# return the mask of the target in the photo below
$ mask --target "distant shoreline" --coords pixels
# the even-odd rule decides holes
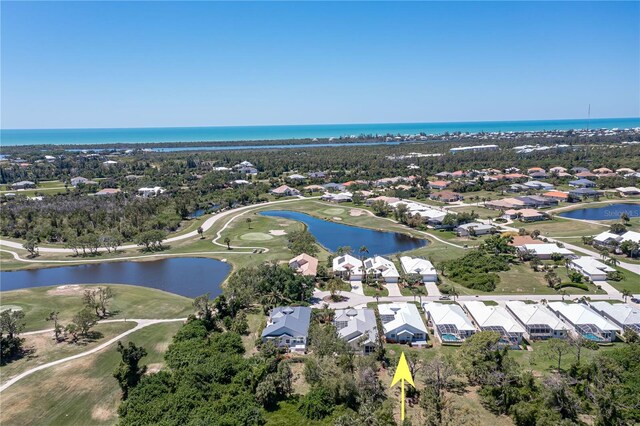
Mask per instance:
[[[559,131],[590,129],[620,129],[640,127],[640,117],[625,118],[542,120],[466,122],[426,123],[337,124],[307,125],[189,127],[83,129],[0,129],[0,139],[4,147],[32,146],[30,145],[66,146],[158,144],[213,144],[222,146],[223,144],[265,142],[273,146],[278,141],[314,143],[331,142],[340,138],[340,143],[365,139],[378,139],[401,135],[422,135],[428,139],[435,139],[448,133],[476,134],[481,133]]]

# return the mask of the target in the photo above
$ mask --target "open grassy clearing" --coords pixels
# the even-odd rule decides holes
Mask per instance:
[[[85,338],[81,337],[78,343],[62,342],[56,343],[53,337],[53,332],[42,333],[24,336],[25,341],[23,346],[29,353],[22,358],[0,367],[0,383],[3,383],[17,375],[32,368],[63,358],[87,351],[132,328],[136,325],[134,322],[119,322],[117,323],[97,324],[91,331],[89,337]]]
[[[481,219],[491,218],[495,218],[501,216],[501,212],[496,210],[489,209],[481,206],[465,206],[459,207],[453,206],[448,209],[449,210],[456,213],[470,213],[474,212],[474,213],[478,214]]]
[[[113,424],[117,423],[117,408],[120,402],[120,389],[112,374],[120,360],[120,354],[115,351],[115,344],[97,353],[35,373],[16,383],[2,394],[2,410],[0,410],[0,423],[4,425],[92,425]],[[156,371],[163,366],[163,356],[173,336],[182,325],[181,323],[154,324],[122,339],[123,344],[132,341],[146,349],[148,354],[142,361],[152,371]]]
[[[556,216],[552,220],[526,223],[521,221],[510,225],[515,228],[523,228],[530,232],[538,229],[541,233],[541,237],[556,237],[579,236],[588,236],[597,234],[607,230],[609,226],[588,222],[566,219]]]
[[[52,328],[51,323],[44,320],[51,311],[60,311],[59,318],[62,323],[67,323],[83,307],[82,296],[84,289],[99,287],[94,285],[77,285],[62,289],[58,287],[42,287],[9,291],[0,293],[0,305],[19,305],[25,313],[26,326],[25,331],[39,330]],[[188,298],[154,289],[136,286],[108,284],[113,290],[115,295],[109,309],[114,314],[110,319],[127,318],[147,318],[152,319],[181,318],[193,313],[192,300]]]

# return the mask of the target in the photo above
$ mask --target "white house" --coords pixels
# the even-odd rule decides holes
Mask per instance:
[[[590,305],[596,312],[612,322],[624,330],[628,328],[637,333],[640,334],[640,309],[631,306],[625,303],[609,303],[605,301],[600,301],[596,302],[591,302]]]
[[[266,326],[261,335],[263,341],[272,341],[279,347],[285,347],[290,349],[291,351],[304,352],[306,348],[312,309],[308,307],[276,307],[271,312]]]
[[[500,344],[508,346],[514,349],[519,349],[523,336],[526,331],[508,312],[503,306],[489,306],[479,301],[464,302],[464,308],[478,329],[485,331],[493,331],[497,332],[501,335]]]
[[[361,281],[363,276],[362,269],[362,261],[354,256],[348,254],[344,254],[346,255],[336,256],[332,262],[332,266],[334,274],[343,278],[350,280]]]
[[[616,271],[615,269],[590,256],[583,256],[576,259],[571,260],[569,267],[581,273],[592,281],[603,281],[607,279],[607,273]]]
[[[525,336],[529,339],[539,339],[558,338],[563,339],[567,337],[570,328],[566,325],[543,304],[528,304],[521,301],[508,301],[505,305],[507,310],[526,330]]]
[[[403,256],[399,258],[400,260],[402,268],[406,274],[417,274],[422,276],[422,281],[426,283],[427,282],[437,282],[437,274],[436,270],[431,262],[425,259],[415,257]]]
[[[420,345],[426,344],[427,336],[427,330],[421,317],[416,305],[405,302],[397,302],[399,303],[379,304],[378,308],[386,341],[390,342],[409,343]]]
[[[294,188],[292,188],[286,185],[282,185],[278,187],[271,190],[271,194],[278,196],[298,196],[300,195],[300,191]]]
[[[640,233],[633,231],[628,231],[621,234],[616,234],[606,231],[602,233],[597,235],[593,239],[594,244],[598,246],[611,247],[616,247],[625,241],[630,241],[640,243]]]
[[[423,305],[427,318],[434,330],[434,333],[442,343],[461,343],[477,331],[466,315],[463,309],[457,304],[448,304],[433,302],[425,302]]]
[[[378,333],[375,312],[371,309],[366,308],[358,309],[349,308],[347,309],[336,309],[333,322],[337,330],[338,336],[354,348],[364,354],[373,353],[376,349]]]
[[[162,188],[158,186],[154,187],[143,187],[138,189],[138,194],[143,197],[149,197],[156,196],[165,192],[166,191]]]
[[[387,201],[392,208],[397,209],[400,204],[405,205],[409,214],[413,216],[417,215],[426,223],[434,225],[442,223],[443,220],[447,213],[445,210],[439,210],[427,205],[410,201],[400,200],[392,202]],[[378,197],[379,199],[383,197]]]
[[[381,256],[375,256],[364,260],[364,264],[367,275],[371,275],[378,278],[382,278],[387,283],[397,283],[400,276],[396,267],[392,261]]]
[[[616,338],[616,334],[622,331],[621,327],[608,320],[586,305],[577,303],[555,302],[550,302],[547,307],[564,321],[572,326],[578,334],[587,339],[598,343],[613,342]]]
[[[473,232],[476,236],[488,234],[492,233],[496,229],[492,226],[476,222],[471,222],[458,226],[455,230],[458,236],[470,236]]]
[[[518,250],[523,251],[528,251],[534,256],[540,259],[544,260],[551,259],[553,254],[556,253],[564,257],[568,258],[572,258],[576,257],[574,253],[567,249],[559,247],[553,243],[545,243],[543,244],[526,244],[519,247],[518,246]]]

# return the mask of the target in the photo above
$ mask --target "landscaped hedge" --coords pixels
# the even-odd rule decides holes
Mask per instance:
[[[586,284],[582,283],[569,282],[565,282],[560,284],[555,287],[556,291],[566,287],[572,287],[588,291],[588,287]]]

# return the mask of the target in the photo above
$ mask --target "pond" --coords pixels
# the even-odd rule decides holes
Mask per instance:
[[[380,231],[363,228],[323,220],[300,212],[270,210],[259,213],[264,216],[277,217],[298,221],[304,223],[320,244],[334,253],[340,246],[350,246],[356,253],[361,246],[366,246],[371,255],[387,255],[418,248],[428,245],[428,240],[416,238],[401,233]]]
[[[630,217],[640,217],[640,204],[613,204],[609,205],[605,205],[600,207],[592,207],[568,211],[559,214],[559,216],[573,219],[592,220],[616,220],[620,219],[621,214],[625,213]]]
[[[191,298],[204,294],[208,292],[212,298],[222,293],[220,286],[232,268],[226,263],[214,259],[198,258],[171,258],[159,260],[139,262],[128,261],[97,263],[75,266],[58,267],[0,273],[0,290],[5,291],[34,287],[63,285],[70,284],[127,284],[153,288]]]

